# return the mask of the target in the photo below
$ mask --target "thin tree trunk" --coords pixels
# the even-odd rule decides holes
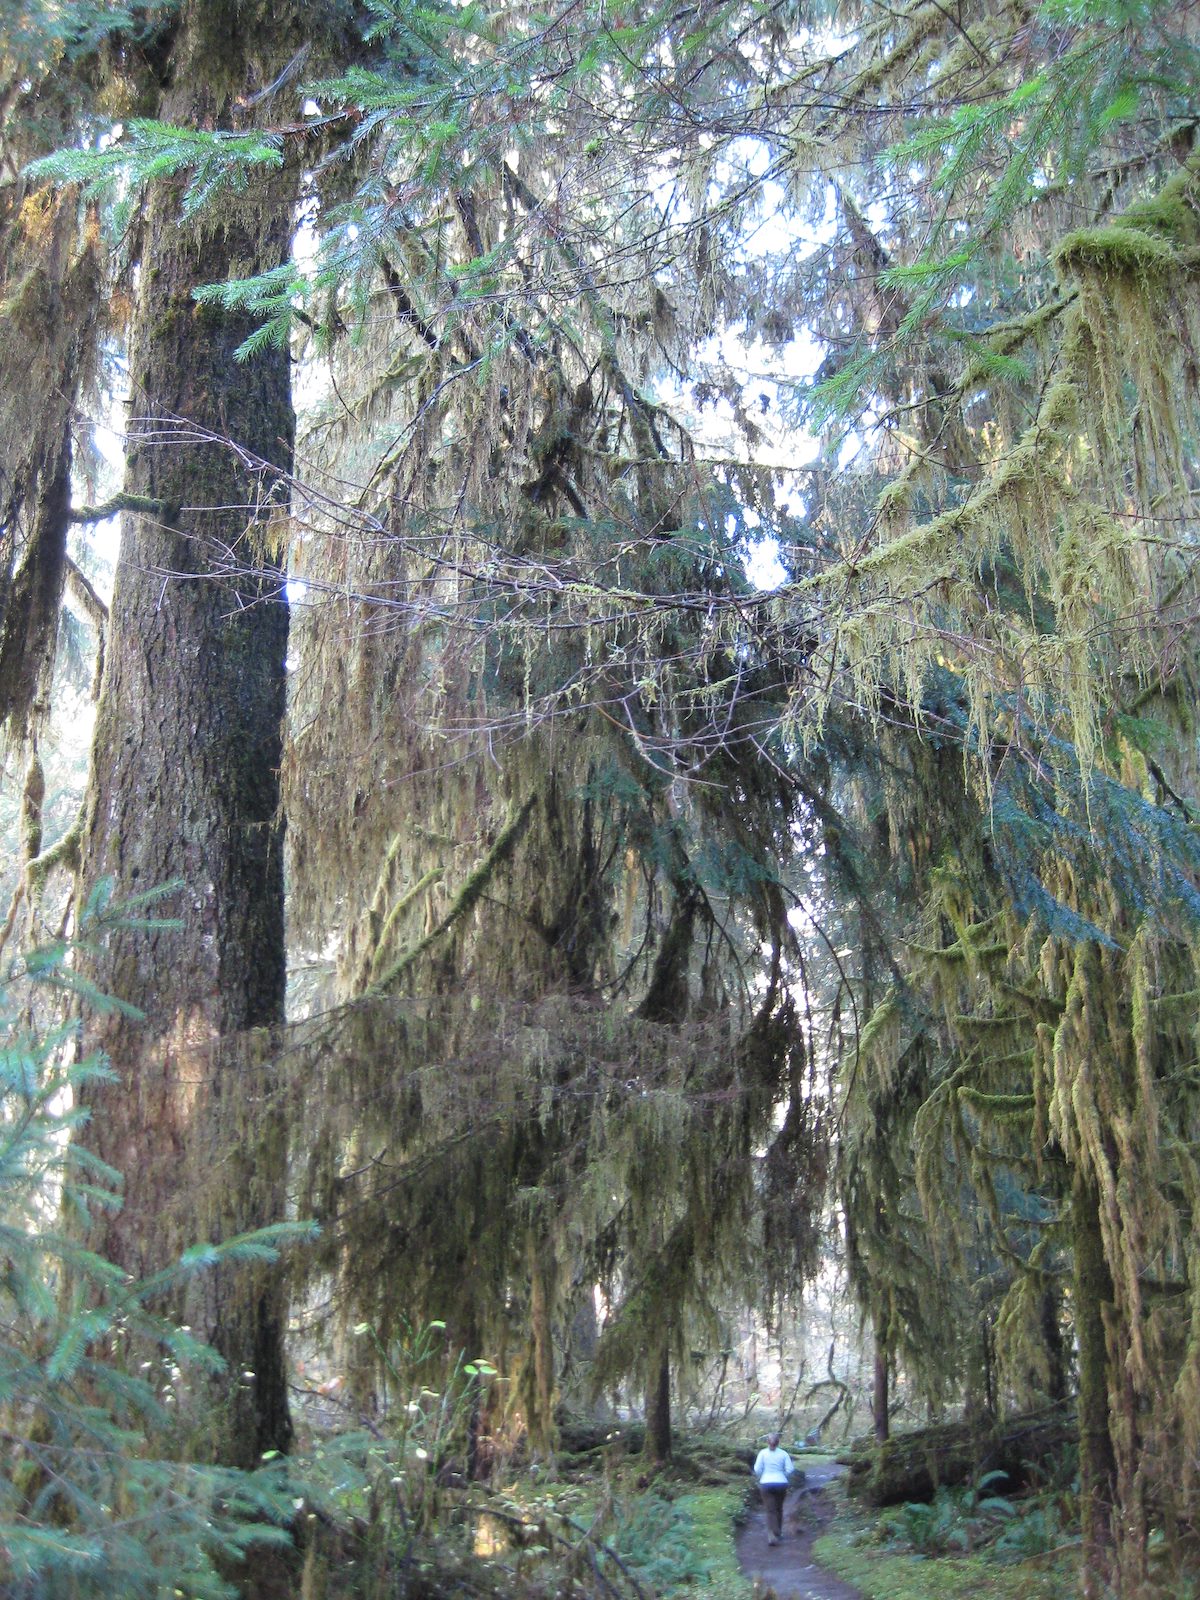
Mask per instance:
[[[551,1243],[531,1229],[528,1243],[530,1279],[530,1346],[531,1380],[525,1384],[526,1421],[533,1443],[539,1447],[553,1442],[554,1426],[555,1371],[552,1322],[553,1306],[553,1256]]]
[[[670,1389],[670,1365],[668,1340],[664,1337],[651,1371],[646,1396],[646,1453],[651,1461],[660,1465],[670,1460],[672,1453],[672,1435]]]
[[[1111,1304],[1113,1288],[1101,1236],[1097,1188],[1081,1174],[1075,1175],[1072,1204],[1074,1267],[1075,1326],[1079,1368],[1078,1426],[1083,1580],[1083,1600],[1098,1600],[1105,1595],[1112,1562],[1112,1515],[1115,1480],[1115,1459],[1109,1427],[1108,1357],[1103,1307]]]
[[[882,1325],[882,1320],[878,1315],[875,1320],[872,1407],[874,1437],[879,1444],[888,1440],[890,1431],[889,1356],[886,1332]]]
[[[226,576],[227,560],[264,561],[263,498],[274,489],[225,444],[185,442],[186,425],[213,431],[281,469],[290,467],[294,427],[287,351],[271,350],[239,365],[233,353],[253,327],[246,317],[195,304],[196,286],[278,265],[290,247],[293,175],[284,172],[219,207],[215,215],[180,225],[177,188],[156,191],[143,223],[141,287],[132,337],[128,492],[160,503],[158,515],[126,515],[114,591],[105,680],[97,720],[86,828],[84,883],[111,877],[121,898],[179,879],[183,887],[166,908],[181,916],[181,929],[122,933],[94,962],[98,986],[143,1010],[144,1022],[115,1016],[88,1019],[88,1044],[107,1050],[119,1080],[93,1092],[88,1144],[125,1175],[125,1207],[96,1219],[91,1244],[137,1277],[170,1264],[190,1243],[235,1235],[283,1218],[286,1138],[272,1058],[284,1004],[283,876],[278,797],[288,622],[281,580]],[[291,1433],[283,1359],[284,1296],[278,1271],[238,1266],[197,1278],[171,1308],[227,1360],[225,1379],[195,1398],[196,1448],[230,1464],[252,1466],[265,1450],[286,1448]],[[231,102],[262,71],[252,34],[273,29],[269,8],[210,1],[186,6],[162,117],[193,125],[227,126]],[[278,25],[267,49],[276,60],[297,43]]]
[[[1050,1279],[1043,1289],[1041,1303],[1041,1327],[1048,1368],[1047,1397],[1051,1402],[1059,1403],[1066,1399],[1069,1387],[1068,1380],[1066,1351],[1059,1319],[1059,1292],[1056,1284]]]
[[[26,180],[0,185],[0,725],[19,735],[38,723],[53,664],[66,559],[72,453],[71,429],[80,390],[90,378],[101,297],[97,230],[81,224],[74,198],[47,204],[45,236],[22,223],[23,203],[32,203]],[[17,162],[43,152],[36,145],[24,151],[5,150]],[[48,108],[43,134],[53,137],[54,119]]]

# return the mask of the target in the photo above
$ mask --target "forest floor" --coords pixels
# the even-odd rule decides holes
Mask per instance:
[[[775,1547],[768,1546],[764,1511],[760,1504],[750,1511],[735,1541],[739,1563],[746,1576],[766,1587],[780,1600],[863,1600],[859,1591],[818,1564],[813,1553],[814,1542],[827,1529],[836,1512],[825,1487],[846,1469],[833,1461],[805,1468],[805,1485],[790,1494],[784,1509],[784,1539]]]

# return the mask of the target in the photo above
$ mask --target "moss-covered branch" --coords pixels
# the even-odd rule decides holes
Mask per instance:
[[[156,498],[121,492],[97,505],[69,508],[68,520],[73,523],[93,524],[125,511],[135,513],[168,521],[172,520],[174,508],[164,501]]]
[[[109,614],[108,607],[102,599],[91,582],[76,563],[68,555],[65,567],[67,579],[75,596],[88,619],[97,630],[102,630],[107,623]]]
[[[25,876],[31,898],[36,898],[42,894],[50,873],[60,867],[74,872],[80,865],[80,851],[83,835],[84,817],[82,808],[69,828],[53,845],[27,862]]]
[[[465,881],[441,920],[426,936],[404,953],[374,980],[369,991],[377,994],[387,991],[418,959],[428,949],[475,906],[492,876],[510,855],[526,827],[536,802],[536,795],[530,795],[522,805],[511,813],[488,853]]]
[[[40,900],[51,872],[60,866],[75,872],[79,868],[84,818],[82,809],[66,832],[48,849],[39,853],[41,838],[40,795],[31,800],[30,781],[27,777],[23,803],[24,848],[27,858],[0,929],[0,950],[3,950],[12,934],[21,905],[28,904],[31,915]],[[40,777],[40,763],[36,763],[36,769]]]
[[[381,967],[388,942],[401,915],[424,890],[440,880],[444,874],[442,867],[432,867],[392,905],[381,927],[371,962],[371,973],[374,978]]]

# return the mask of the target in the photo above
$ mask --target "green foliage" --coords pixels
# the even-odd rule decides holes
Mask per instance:
[[[738,1519],[744,1512],[746,1500],[744,1484],[739,1481],[725,1488],[705,1489],[680,1495],[677,1504],[690,1521],[689,1544],[693,1558],[702,1570],[704,1593],[716,1600],[749,1600],[753,1585],[743,1573],[737,1560],[734,1539]]]
[[[1113,948],[1114,936],[1054,892],[1068,864],[1076,897],[1086,884],[1098,903],[1111,892],[1134,919],[1151,913],[1161,927],[1183,931],[1200,923],[1200,896],[1194,887],[1200,866],[1200,842],[1188,811],[1149,796],[1145,788],[1085,765],[1075,744],[1065,736],[1040,733],[1029,719],[1020,732],[1040,748],[1037,764],[1015,763],[995,786],[987,816],[982,817],[1007,892],[1019,915],[1067,941],[1095,940]],[[1119,765],[1123,740],[1147,755],[1155,765],[1170,748],[1172,735],[1160,720],[1114,715],[1114,765]],[[974,743],[959,714],[953,714],[968,748]],[[1012,710],[1002,701],[997,716],[1012,716]]]
[[[814,1546],[815,1559],[858,1588],[865,1600],[1062,1600],[1074,1591],[1074,1578],[1063,1561],[1034,1569],[997,1563],[991,1549],[968,1557],[958,1556],[922,1558],[885,1551],[852,1533],[838,1533],[822,1535]]]
[[[1002,1525],[1014,1516],[1014,1502],[989,1491],[1008,1477],[1003,1471],[986,1474],[975,1486],[959,1488],[939,1487],[931,1502],[908,1502],[882,1521],[890,1534],[918,1554],[933,1555],[971,1551],[994,1541]]]
[[[1077,1536],[1074,1529],[1065,1528],[1060,1508],[1055,1501],[1038,1500],[1019,1504],[1011,1521],[999,1534],[992,1547],[998,1557],[1019,1562],[1063,1548]]]
[[[446,1325],[439,1318],[418,1325],[401,1316],[396,1335],[384,1341],[370,1325],[360,1323],[353,1336],[372,1352],[379,1424],[318,1430],[292,1468],[292,1491],[302,1503],[313,1566],[331,1561],[325,1544],[353,1549],[358,1577],[343,1590],[331,1577],[329,1593],[369,1596],[389,1594],[392,1576],[418,1563],[432,1566],[471,1558],[454,1532],[475,1524],[462,1522],[471,1426],[496,1371],[490,1362],[447,1349]],[[528,1508],[504,1506],[521,1525]]]
[[[106,41],[116,36],[138,44],[178,10],[180,0],[151,0],[133,7],[103,0],[28,0],[22,4],[0,4],[0,31],[3,54],[11,58],[23,73],[36,76],[61,62],[74,63],[90,56]]]
[[[900,347],[937,329],[938,335],[952,339],[961,335],[953,305],[956,296],[977,294],[979,282],[994,270],[984,259],[999,234],[1020,212],[1076,185],[1112,126],[1152,106],[1164,120],[1185,115],[1200,59],[1194,39],[1174,22],[1178,11],[1171,0],[1113,5],[1053,0],[1041,8],[1042,25],[1066,24],[1073,30],[1065,49],[1052,53],[1041,68],[1010,87],[994,78],[992,91],[923,117],[907,136],[879,154],[880,167],[887,172],[899,165],[920,168],[943,204],[919,257],[885,269],[880,280],[887,287],[914,290],[894,338]],[[886,353],[881,347],[848,363],[812,391],[815,420],[851,413],[865,386],[876,380]],[[985,168],[997,173],[978,199],[978,173]],[[1004,375],[989,362],[994,376]]]
[[[308,1521],[316,1521],[314,1552],[328,1543],[352,1551],[361,1576],[342,1589],[330,1571],[328,1594],[389,1595],[392,1576],[417,1568],[437,1575],[443,1592],[490,1592],[493,1582],[505,1595],[669,1595],[701,1587],[728,1600],[741,1600],[749,1593],[732,1553],[731,1530],[735,1509],[744,1502],[744,1487],[676,1496],[661,1486],[644,1491],[597,1469],[563,1482],[545,1473],[545,1463],[512,1468],[494,1460],[491,1483],[467,1479],[468,1427],[488,1414],[489,1400],[481,1385],[497,1379],[493,1365],[448,1354],[445,1325],[438,1318],[422,1326],[407,1324],[399,1337],[384,1344],[364,1325],[355,1334],[374,1345],[384,1374],[379,1423],[366,1430],[321,1431],[297,1466],[292,1480]],[[312,1557],[312,1567],[333,1565],[326,1554]]]
[[[669,1596],[691,1585],[707,1585],[709,1570],[694,1542],[694,1525],[687,1506],[660,1493],[649,1491],[644,1495],[614,1510],[613,1525],[608,1535],[608,1542],[638,1579],[658,1593]]]
[[[177,1412],[186,1408],[191,1374],[220,1372],[220,1358],[154,1309],[156,1297],[196,1270],[247,1258],[274,1259],[280,1246],[311,1231],[294,1225],[197,1251],[165,1272],[137,1282],[80,1244],[81,1229],[92,1210],[120,1205],[120,1176],[85,1150],[79,1090],[113,1074],[106,1060],[76,1054],[74,1024],[43,1022],[46,999],[65,989],[87,1005],[92,997],[71,969],[72,947],[57,943],[10,963],[0,986],[0,1242],[6,1261],[0,1284],[0,1411],[5,1443],[0,1478],[0,1583],[11,1600],[97,1600],[107,1597],[156,1597],[176,1587],[199,1599],[233,1594],[221,1573],[254,1546],[287,1543],[293,1501],[281,1464],[250,1474],[159,1458]],[[144,910],[157,896],[143,896],[128,914],[102,894],[95,899],[82,933],[95,941],[117,928],[147,924]]]
[[[113,227],[123,228],[134,200],[146,188],[185,173],[190,174],[181,193],[181,214],[186,220],[230,193],[243,194],[256,173],[280,167],[284,161],[280,136],[267,132],[244,133],[175,127],[148,118],[131,119],[118,136],[100,148],[63,150],[30,164],[29,177],[59,184],[80,184],[83,200],[113,205]]]
[[[957,1488],[940,1487],[930,1502],[908,1502],[880,1518],[878,1527],[887,1546],[910,1549],[915,1555],[927,1558],[989,1550],[998,1561],[1019,1562],[1066,1548],[1078,1542],[1078,1507],[1076,1494],[1049,1491],[1014,1499],[995,1492],[1007,1477],[1002,1471],[985,1475],[976,1485]]]
[[[397,1497],[403,1505],[406,1526],[422,1526],[434,1515],[438,1476],[454,1458],[462,1471],[468,1451],[468,1431],[474,1411],[483,1403],[487,1385],[496,1375],[496,1368],[485,1357],[468,1358],[464,1352],[447,1350],[445,1323],[438,1319],[417,1326],[401,1315],[397,1334],[385,1343],[368,1324],[359,1324],[354,1333],[372,1346],[381,1383],[381,1398],[390,1420],[387,1435]]]
[[[243,310],[264,320],[236,351],[237,360],[246,360],[267,347],[286,347],[292,331],[294,313],[298,306],[304,280],[290,261],[254,277],[236,279],[220,284],[206,285],[197,290],[195,297],[199,304],[217,304],[227,311]]]

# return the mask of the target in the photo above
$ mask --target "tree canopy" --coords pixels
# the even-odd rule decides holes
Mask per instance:
[[[947,5],[570,4],[214,4],[4,7],[0,50],[0,713],[25,770],[8,936],[71,925],[55,869],[134,894],[179,876],[182,928],[121,932],[83,967],[89,982],[146,1013],[85,1023],[119,1080],[79,1086],[96,1117],[83,1137],[127,1179],[125,1211],[87,1224],[90,1245],[137,1277],[163,1270],[185,1245],[312,1215],[322,1239],[290,1262],[293,1305],[328,1297],[331,1335],[368,1321],[384,1344],[412,1319],[445,1319],[456,1348],[489,1351],[504,1377],[472,1420],[472,1451],[510,1426],[551,1445],[558,1401],[579,1376],[643,1386],[655,1450],[668,1453],[671,1377],[734,1304],[781,1308],[812,1272],[830,1194],[882,1381],[900,1364],[932,1400],[983,1413],[1077,1395],[1085,1595],[1171,1587],[1194,1557],[1200,1382],[1197,1179],[1196,474],[1200,166],[1195,17],[1163,0]],[[202,1450],[233,1466],[288,1445],[283,1278],[272,1266],[171,1303],[258,1389],[233,1396]],[[81,815],[45,845],[43,749],[79,626],[102,640],[95,742]],[[89,503],[88,412],[125,384],[125,486]],[[124,529],[110,603],[80,532],[120,510]]]

